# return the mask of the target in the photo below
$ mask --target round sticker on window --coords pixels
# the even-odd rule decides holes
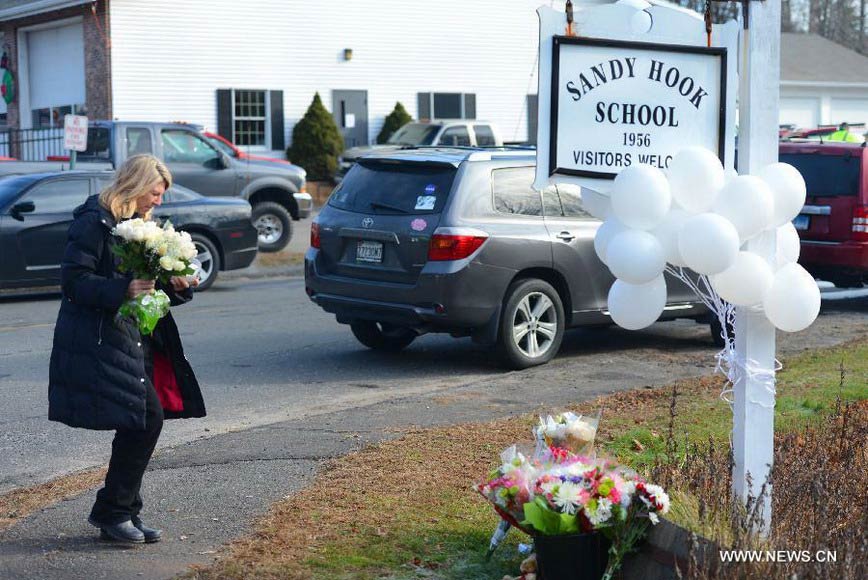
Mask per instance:
[[[422,219],[414,219],[411,223],[411,228],[415,231],[422,231],[427,228],[427,224],[426,220]]]
[[[433,194],[436,190],[436,186],[433,184],[429,184],[425,187],[425,191],[428,195]]]

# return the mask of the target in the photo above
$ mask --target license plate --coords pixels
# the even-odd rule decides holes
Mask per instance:
[[[357,251],[356,258],[358,262],[377,263],[382,263],[383,245],[381,242],[367,241],[359,241],[357,245]]]
[[[795,217],[792,222],[795,229],[803,231],[808,230],[810,225],[810,216],[800,214]]]

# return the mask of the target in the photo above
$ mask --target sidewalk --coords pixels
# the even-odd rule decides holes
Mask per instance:
[[[37,512],[0,534],[0,579],[26,580],[166,579],[187,571],[189,564],[208,564],[222,545],[249,531],[255,517],[265,512],[272,503],[308,485],[326,460],[361,449],[367,444],[398,437],[411,428],[488,420],[530,411],[520,376],[513,374],[505,389],[492,390],[487,382],[448,390],[448,395],[434,394],[390,401],[361,408],[221,435],[160,452],[151,463],[144,481],[145,521],[162,527],[165,539],[160,543],[126,548],[99,541],[97,530],[85,522],[95,493],[92,491]],[[595,397],[604,391],[604,380],[577,395],[574,390],[553,388],[536,399],[555,406]]]

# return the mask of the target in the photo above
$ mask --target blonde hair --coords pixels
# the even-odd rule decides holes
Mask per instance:
[[[135,212],[137,199],[145,195],[150,195],[154,188],[161,183],[168,189],[172,186],[172,177],[166,165],[151,154],[141,154],[129,157],[118,170],[114,180],[109,186],[100,193],[99,200],[102,206],[109,210],[117,221],[131,217]],[[146,220],[150,218],[151,210],[145,216],[139,216]]]

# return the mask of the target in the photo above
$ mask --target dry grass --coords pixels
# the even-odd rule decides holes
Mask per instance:
[[[39,485],[18,489],[0,496],[0,531],[12,526],[19,520],[38,510],[42,509],[65,499],[73,497],[98,485],[105,479],[106,469],[100,468],[78,472],[61,477]]]
[[[282,252],[265,253],[259,252],[254,264],[266,268],[273,268],[291,265],[301,265],[304,261],[304,253],[299,252],[281,251]]]
[[[234,542],[214,566],[195,568],[187,577],[199,580],[225,579],[394,578],[433,574],[438,578],[499,578],[506,572],[516,572],[518,559],[509,556],[509,547],[501,548],[500,559],[486,564],[481,557],[497,518],[484,501],[472,492],[472,486],[495,461],[499,451],[516,441],[528,441],[533,415],[492,422],[410,432],[398,440],[382,443],[332,462],[312,486],[275,505],[258,523],[254,535]],[[654,456],[634,435],[639,429],[644,440],[656,441],[670,460],[668,474],[658,462],[656,475],[682,490],[693,526],[729,524],[731,515],[721,519],[719,509],[713,513],[716,520],[709,524],[710,505],[728,498],[728,456],[714,450],[731,426],[730,410],[718,400],[720,377],[705,377],[679,383],[678,423],[667,430],[673,411],[670,387],[618,393],[574,407],[579,413],[605,409],[600,437],[604,447],[651,469]],[[788,394],[779,400],[830,400],[848,386],[801,380],[800,368],[816,363],[809,355],[792,366]],[[798,448],[788,439],[777,442],[780,453],[778,474],[785,481],[793,459],[808,451],[821,457],[830,441],[820,438],[809,448]],[[868,340],[825,351],[826,367],[847,354],[862,373]],[[674,441],[683,430],[698,434],[701,441],[711,436],[711,447],[704,445],[680,451]],[[800,521],[794,506],[777,497],[807,499],[784,490],[783,482],[776,487],[776,509],[793,511],[792,523]],[[866,398],[866,373],[855,385],[855,399]],[[864,519],[864,505],[857,503],[850,510]],[[802,465],[806,469],[830,468],[833,463]],[[675,478],[690,460],[687,476]],[[853,492],[865,489],[856,481],[851,481]],[[808,470],[798,481],[815,476]],[[780,538],[800,538],[792,534]]]

